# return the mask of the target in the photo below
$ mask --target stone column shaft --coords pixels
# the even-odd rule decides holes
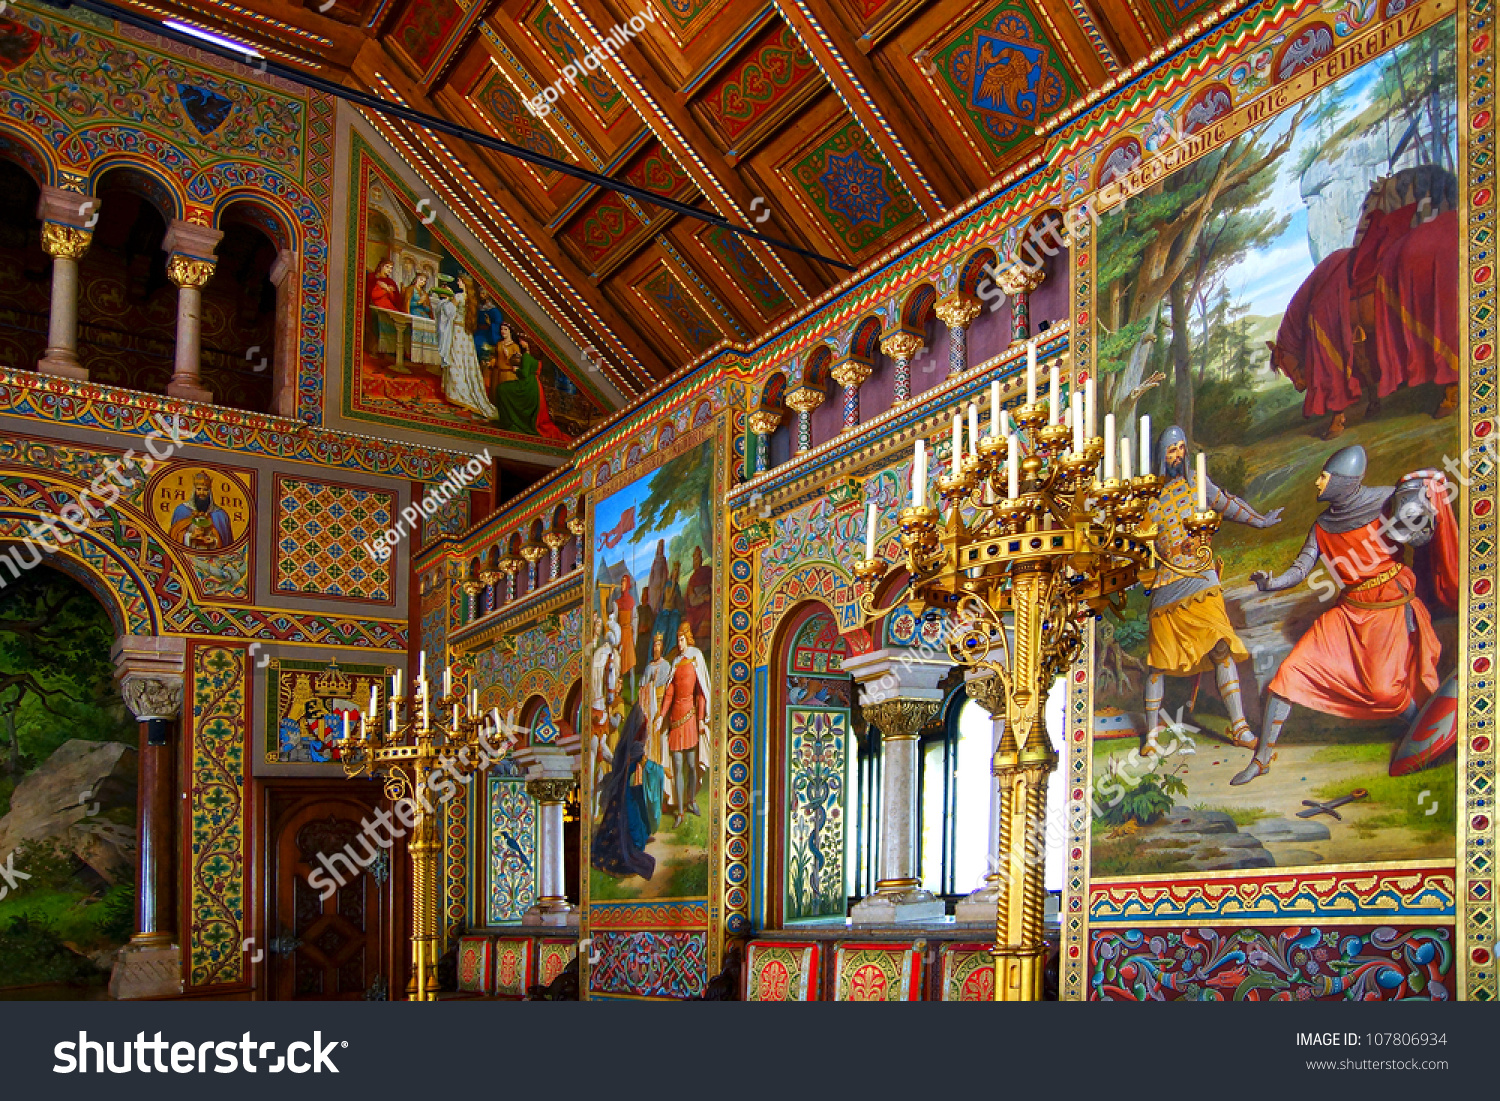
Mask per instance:
[[[577,919],[573,909],[566,896],[564,829],[565,825],[564,807],[567,797],[575,782],[571,775],[565,777],[543,777],[527,780],[527,792],[538,802],[537,898],[535,905],[522,917],[523,925],[567,926]]]
[[[798,413],[796,453],[801,455],[811,447],[810,432],[810,413],[822,403],[825,395],[820,391],[808,386],[800,386],[786,393],[787,405]]]
[[[938,316],[948,327],[950,339],[950,376],[959,374],[969,369],[966,338],[967,328],[983,309],[979,301],[967,295],[955,294],[940,300],[935,310]]]
[[[48,344],[38,369],[41,373],[85,381],[89,377],[78,356],[78,331],[79,261],[91,244],[92,230],[53,222],[45,222],[42,228],[43,249],[53,258]]]
[[[858,426],[860,422],[860,408],[859,389],[873,371],[873,365],[860,359],[850,357],[842,361],[833,368],[832,377],[842,387],[843,406],[842,429],[846,431]]]
[[[748,426],[755,437],[756,443],[752,475],[762,473],[770,469],[770,459],[769,452],[771,435],[781,423],[781,414],[772,410],[762,409],[751,413],[748,419]]]
[[[274,346],[267,357],[273,374],[270,413],[284,417],[296,417],[297,379],[299,321],[297,317],[299,270],[296,251],[281,249],[270,270],[269,278],[276,290],[274,327]]]
[[[1028,267],[1018,258],[1002,275],[999,281],[1000,289],[1012,299],[1012,325],[1011,344],[1030,339],[1029,294],[1037,289],[1044,282],[1045,274],[1041,267]]]
[[[138,774],[138,859],[136,931],[116,962],[109,989],[115,998],[158,997],[181,993],[181,955],[176,936],[176,849],[174,824],[177,810],[174,758],[184,687],[185,642],[181,639],[127,636],[116,641],[113,652],[120,691],[141,726]]]
[[[882,351],[894,361],[894,402],[899,403],[911,399],[911,382],[910,365],[912,358],[924,345],[923,338],[915,332],[900,330],[883,339],[881,343]]]
[[[169,225],[163,246],[169,254],[167,271],[169,278],[179,289],[173,376],[167,387],[167,395],[204,404],[213,402],[213,394],[202,386],[200,379],[201,355],[201,290],[211,277],[215,267],[214,250],[222,236],[221,231],[177,220]]]

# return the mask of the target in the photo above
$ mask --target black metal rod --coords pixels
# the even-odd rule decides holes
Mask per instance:
[[[851,273],[857,271],[856,267],[746,227],[732,224],[724,216],[646,191],[622,180],[589,171],[569,163],[483,133],[282,64],[192,35],[100,0],[42,0],[57,9],[77,7],[240,64],[247,64],[262,72],[344,100],[416,126],[447,135],[583,181],[687,217],[713,224],[736,234]]]

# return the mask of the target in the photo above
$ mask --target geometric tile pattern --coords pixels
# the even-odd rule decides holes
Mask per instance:
[[[788,178],[798,189],[816,215],[853,257],[858,255],[915,219],[919,210],[897,176],[889,170],[880,153],[857,122],[852,119],[787,168]]]
[[[395,603],[389,559],[377,562],[363,546],[391,527],[396,494],[392,492],[342,484],[303,480],[278,474],[275,480],[276,532],[273,591],[390,604]]]

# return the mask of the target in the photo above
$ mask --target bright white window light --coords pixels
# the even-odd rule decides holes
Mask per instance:
[[[163,25],[182,33],[192,36],[220,47],[255,57],[263,56],[258,49],[249,44],[223,36],[199,27],[177,20],[163,20]]]

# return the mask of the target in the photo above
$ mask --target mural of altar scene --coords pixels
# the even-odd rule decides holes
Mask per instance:
[[[443,231],[430,199],[415,199],[375,158],[368,146],[355,134],[351,188],[351,259],[348,299],[350,306],[349,347],[352,387],[346,386],[346,412],[378,418],[384,423],[467,430],[476,440],[504,436],[537,438],[558,447],[585,433],[604,413],[603,403],[564,366],[565,357],[550,340],[542,339],[509,297],[500,291],[475,260]]]
[[[652,471],[594,500],[591,528],[594,542],[588,612],[589,639],[584,656],[589,715],[585,745],[586,811],[590,819],[588,896],[591,901],[705,897],[708,890],[708,817],[713,789],[716,688],[713,672],[714,562],[717,509],[714,439],[707,438],[658,463]]]
[[[1149,192],[1102,208],[1098,223],[1103,401],[1128,426],[1147,413],[1154,428],[1147,462],[1168,481],[1155,513],[1167,566],[1100,627],[1094,676],[1093,873],[1100,876],[1453,858],[1455,839],[1458,625],[1457,485],[1442,467],[1458,448],[1458,231],[1456,25],[1450,17],[1165,179]],[[1207,503],[1224,515],[1210,570],[1188,569],[1181,520],[1193,506],[1198,453],[1207,455]],[[1221,84],[1186,97],[1186,115],[1230,106]],[[1303,63],[1282,48],[1280,76]]]

